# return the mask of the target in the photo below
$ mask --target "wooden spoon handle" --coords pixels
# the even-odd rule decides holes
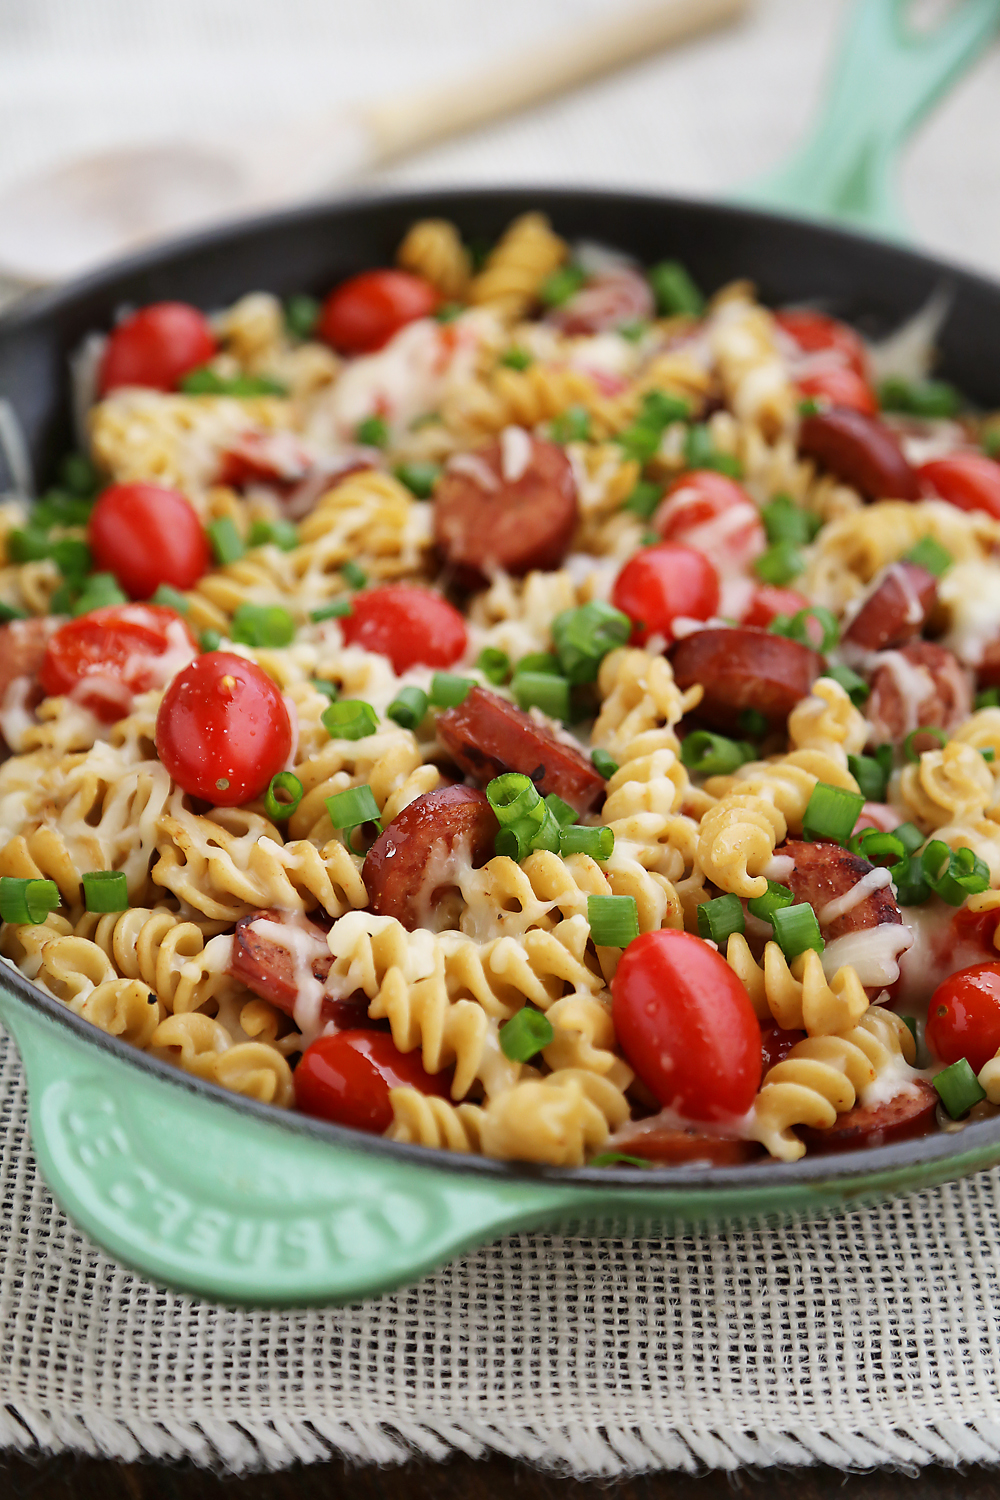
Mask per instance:
[[[430,91],[395,97],[366,107],[363,114],[372,136],[376,165],[516,111],[698,33],[731,21],[746,10],[750,0],[660,0],[604,19],[526,48],[524,53],[466,78]]]

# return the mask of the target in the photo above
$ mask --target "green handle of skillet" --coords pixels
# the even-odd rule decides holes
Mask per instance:
[[[907,138],[926,113],[993,41],[1000,25],[1000,0],[964,0],[954,15],[930,33],[917,32],[906,24],[907,0],[858,0],[850,17],[821,114],[804,146],[781,168],[735,194],[738,199],[807,216],[845,220],[892,238],[909,238],[895,188],[897,157]]]

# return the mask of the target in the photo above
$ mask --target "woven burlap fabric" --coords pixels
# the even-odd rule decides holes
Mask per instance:
[[[1000,1461],[1000,1173],[987,1174],[851,1215],[737,1233],[618,1242],[520,1235],[481,1250],[404,1290],[350,1308],[287,1312],[224,1310],[157,1288],[122,1270],[70,1226],[37,1177],[25,1131],[25,1094],[16,1052],[5,1038],[0,1045],[0,1188],[0,1445],[132,1457],[182,1457],[236,1471],[344,1454],[370,1462],[496,1451],[582,1474],[828,1462],[839,1466]]]

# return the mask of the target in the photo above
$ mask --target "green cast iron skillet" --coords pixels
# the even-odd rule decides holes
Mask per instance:
[[[27,1073],[33,1146],[44,1178],[73,1221],[115,1257],[153,1279],[221,1301],[272,1304],[350,1301],[412,1280],[462,1250],[511,1230],[560,1225],[619,1235],[686,1225],[734,1225],[771,1216],[833,1211],[877,1195],[923,1187],[1000,1162],[1000,1117],[961,1130],[856,1153],[728,1168],[540,1169],[408,1147],[247,1101],[144,1056],[81,1020],[6,965],[0,965],[0,1018],[15,1039]],[[607,192],[523,190],[425,193],[311,208],[161,248],[19,307],[0,322],[0,394],[14,404],[42,481],[71,442],[67,359],[88,331],[109,327],[117,307],[175,297],[212,310],[253,289],[318,293],[360,269],[388,264],[409,223],[428,215],[449,217],[471,238],[493,239],[515,215],[535,207],[547,213],[561,235],[610,243],[648,263],[679,257],[708,292],[735,277],[750,276],[771,304],[813,300],[876,335],[902,322],[944,284],[953,298],[942,336],[940,373],[984,407],[1000,406],[1000,286],[913,252],[846,232],[747,209]]]

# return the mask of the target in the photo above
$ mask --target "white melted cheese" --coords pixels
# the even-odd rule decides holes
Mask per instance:
[[[852,910],[874,892],[887,886],[892,882],[888,868],[876,867],[867,873],[853,886],[841,896],[833,899],[825,905],[816,913],[821,926],[829,925]]]
[[[1000,639],[1000,569],[994,561],[977,560],[956,563],[938,580],[938,600],[948,614],[949,624],[941,643],[956,654],[965,665],[976,667],[982,660],[986,647]]]
[[[827,944],[822,955],[823,969],[829,981],[844,964],[854,967],[862,984],[868,987],[893,984],[899,976],[899,956],[914,944],[914,935],[908,926],[894,923],[884,923],[874,927],[846,934]]]
[[[471,479],[483,490],[489,493],[499,491],[500,481],[491,467],[479,456],[473,453],[459,453],[450,457],[445,466],[448,472],[461,474]]]
[[[762,872],[767,879],[777,883],[786,883],[793,872],[795,867],[795,861],[793,856],[785,854],[774,854]]]
[[[872,659],[877,666],[888,669],[898,692],[904,716],[904,735],[919,727],[921,706],[935,691],[934,682],[926,668],[912,662],[900,651],[886,651],[875,654]]]
[[[532,455],[532,439],[528,432],[520,426],[512,425],[504,428],[500,435],[501,461],[501,471],[504,482],[513,485],[522,479],[530,464]]]
[[[262,917],[250,924],[250,931],[287,952],[292,957],[296,992],[293,1015],[297,1027],[308,1040],[320,1034],[324,984],[312,972],[313,962],[327,953],[326,943],[305,925],[305,920],[290,914],[281,922]]]
[[[23,734],[35,724],[34,714],[27,706],[27,701],[35,684],[32,675],[23,675],[12,680],[7,687],[0,709],[0,731],[8,747],[15,752],[20,752]]]

